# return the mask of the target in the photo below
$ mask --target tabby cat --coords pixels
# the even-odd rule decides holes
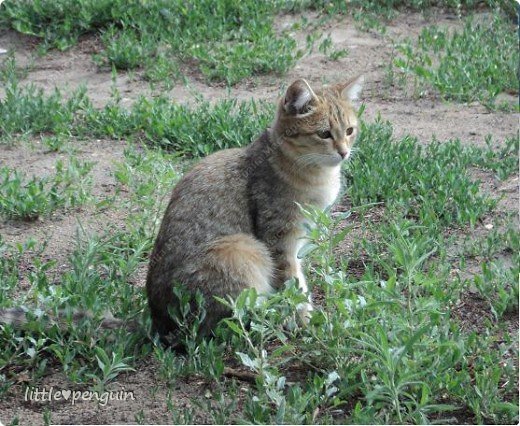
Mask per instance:
[[[340,165],[350,155],[352,146],[358,134],[358,120],[351,101],[358,99],[364,78],[359,77],[346,83],[327,86],[315,92],[303,78],[291,84],[279,102],[274,124],[249,145],[243,148],[222,150],[205,158],[180,180],[174,188],[160,228],[150,262],[146,285],[153,331],[164,337],[174,334],[178,327],[170,314],[180,303],[173,289],[177,285],[193,296],[198,292],[204,296],[207,314],[202,323],[202,334],[209,334],[220,319],[229,314],[225,306],[216,300],[215,296],[222,298],[235,297],[244,289],[253,287],[262,295],[281,289],[285,281],[295,277],[302,291],[307,294],[308,290],[298,253],[304,241],[303,217],[298,205],[312,205],[322,209],[334,203],[340,189]],[[312,307],[310,295],[307,303],[301,306],[299,314],[306,323]]]

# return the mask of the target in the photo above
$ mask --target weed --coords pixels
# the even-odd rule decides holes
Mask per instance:
[[[499,254],[513,253],[513,263],[520,266],[520,236],[515,228],[513,214],[496,223],[499,229],[495,228],[483,237],[475,238],[469,237],[465,243],[464,254],[470,257],[480,257],[489,262]],[[505,230],[499,230],[503,226]]]
[[[0,134],[7,135],[17,132],[22,133],[28,132],[32,133],[49,131],[51,132],[66,133],[72,125],[74,117],[85,105],[85,90],[77,90],[68,100],[64,101],[62,95],[57,89],[49,96],[45,96],[42,89],[38,89],[32,85],[22,88],[15,82],[5,85],[5,96],[0,102],[0,115],[3,119],[0,124]]]
[[[486,150],[476,149],[472,152],[476,157],[475,164],[486,169],[493,171],[499,180],[505,180],[518,171],[519,166],[518,155],[517,155],[520,149],[520,136],[517,131],[517,134],[508,138],[497,148],[499,149],[493,147],[491,137],[486,137]]]
[[[116,90],[106,106],[95,110],[84,89],[65,95],[57,90],[48,95],[34,87],[19,85],[20,72],[12,58],[1,67],[6,96],[0,101],[0,136],[11,141],[20,135],[38,135],[49,150],[61,150],[69,136],[131,139],[122,159],[114,168],[118,196],[110,206],[125,212],[124,226],[108,226],[97,235],[78,232],[64,271],[42,255],[33,241],[19,246],[0,241],[0,307],[25,306],[27,323],[23,333],[8,325],[0,327],[0,392],[4,394],[17,384],[16,372],[27,369],[33,383],[58,366],[70,381],[101,390],[135,370],[140,363],[157,359],[159,378],[168,385],[168,407],[173,423],[195,423],[198,408],[208,411],[209,421],[253,423],[393,423],[468,422],[459,412],[467,412],[471,422],[509,423],[518,422],[517,338],[508,331],[508,318],[518,310],[518,234],[512,216],[505,218],[506,230],[498,229],[477,240],[469,240],[460,255],[448,255],[449,233],[458,228],[475,229],[497,203],[482,192],[470,172],[475,166],[493,172],[499,180],[509,179],[517,170],[518,135],[482,148],[469,148],[457,141],[434,141],[427,147],[410,137],[396,139],[388,122],[364,123],[352,160],[345,168],[346,196],[352,210],[340,213],[322,212],[302,205],[307,224],[307,242],[299,253],[315,296],[315,309],[306,328],[299,323],[297,309],[307,298],[292,280],[269,298],[247,290],[235,299],[220,300],[233,312],[208,339],[198,336],[205,309],[200,295],[192,305],[179,288],[176,296],[183,301],[177,313],[187,354],[181,355],[150,340],[144,293],[135,281],[148,258],[169,191],[192,161],[220,149],[245,145],[266,128],[273,115],[273,107],[264,103],[229,100],[178,105],[165,96],[138,99],[131,107],[124,107]],[[252,74],[286,71],[300,55],[291,36],[274,33],[272,19],[277,10],[319,9],[329,19],[338,12],[369,16],[373,24],[393,15],[396,7],[422,8],[433,4],[428,0],[369,2],[322,1],[253,3],[249,2],[129,2],[94,0],[48,2],[42,1],[3,4],[2,22],[42,37],[49,46],[68,47],[83,33],[99,32],[105,48],[96,56],[101,66],[141,70],[147,79],[178,78],[182,63],[195,65],[207,78],[234,83]],[[499,91],[509,90],[509,48],[491,52],[488,45],[509,43],[508,23],[500,15],[483,25],[469,20],[461,33],[451,34],[433,27],[424,31],[417,47],[400,52],[419,84],[433,85],[446,98],[488,101]],[[88,186],[81,186],[92,165],[73,161],[57,165],[55,176],[30,178],[14,170],[2,168],[1,213],[8,217],[33,219],[59,209],[80,205],[89,198]],[[473,285],[486,300],[493,314],[482,333],[465,333],[452,312],[468,285]],[[201,375],[212,384],[206,394],[183,407],[175,403],[171,393],[181,378]],[[106,310],[126,322],[144,316],[141,329],[129,335],[124,329],[105,332],[99,328]],[[470,281],[451,276],[451,266],[464,255],[483,259],[481,268]],[[486,53],[488,57],[467,66],[472,82],[463,82],[456,69],[463,41],[471,55]],[[255,379],[245,390],[223,377],[228,362],[250,372]],[[341,52],[333,52],[329,36],[317,48],[333,59]],[[435,4],[471,9],[477,3],[449,1]],[[77,308],[91,312],[78,324],[72,324]],[[317,30],[308,36],[309,50],[321,36]],[[493,78],[479,79],[488,72],[485,61],[494,66]],[[512,265],[500,262],[500,256],[512,254]],[[27,293],[18,294],[21,280],[29,284]],[[488,92],[478,98],[475,81]],[[146,422],[143,410],[135,415],[136,422]],[[53,319],[59,316],[66,327],[58,327]],[[362,266],[360,274],[350,266],[357,262]],[[354,247],[345,253],[343,241]],[[382,214],[374,221],[373,208]],[[453,81],[437,78],[441,72]],[[496,32],[485,33],[486,24]],[[43,421],[51,421],[48,410]]]
[[[66,141],[64,137],[61,135],[56,135],[58,136],[42,137],[41,139],[42,145],[46,147],[49,153],[50,152],[59,152],[63,151],[66,145]]]
[[[195,417],[195,413],[193,408],[188,406],[189,407],[184,407],[180,408],[175,405],[170,396],[167,403],[168,409],[171,414],[172,419],[172,423],[180,425],[181,424],[190,425],[195,424],[194,417]]]
[[[421,93],[428,87],[432,87],[438,91],[443,98],[463,102],[479,101],[492,107],[495,99],[502,92],[514,94],[518,92],[517,76],[518,54],[516,34],[510,22],[498,12],[491,18],[480,23],[470,18],[466,19],[462,32],[456,31],[452,34],[445,30],[434,26],[424,29],[419,36],[416,48],[410,41],[397,45],[398,56],[392,64],[401,71],[413,76],[416,92]]]
[[[36,245],[36,240],[31,239],[22,244],[10,245],[5,242],[0,235],[0,279],[0,304],[8,304],[12,301],[14,292],[19,282],[20,277],[19,264],[23,256],[35,249]]]
[[[473,283],[481,295],[489,302],[491,310],[496,319],[501,319],[506,312],[511,312],[518,311],[519,288],[518,281],[518,266],[508,269],[492,263],[484,262],[482,265],[482,274],[475,277]]]
[[[101,64],[105,58],[107,63],[120,70],[131,70],[143,66],[149,56],[154,54],[157,41],[150,37],[145,38],[132,29],[126,29],[121,31],[114,26],[110,26],[103,34],[101,38],[105,45],[105,50],[102,56],[97,57],[97,61]]]
[[[76,43],[81,34],[101,32],[105,49],[97,56],[98,60],[125,70],[145,66],[149,68],[159,50],[166,52],[166,56],[180,62],[189,59],[197,61],[202,72],[210,79],[217,79],[233,84],[250,75],[271,72],[284,72],[292,66],[299,54],[295,48],[295,42],[288,34],[276,35],[272,24],[273,12],[271,3],[237,2],[193,2],[187,5],[181,1],[142,2],[135,0],[129,1],[83,0],[79,2],[41,0],[36,2],[6,3],[3,7],[4,11],[3,22],[20,32],[40,37],[46,46],[65,49]],[[148,71],[148,78],[160,77],[160,73]]]
[[[217,389],[213,392],[208,392],[204,395],[205,399],[197,399],[193,401],[198,408],[203,412],[209,413],[213,424],[222,424],[231,423],[232,415],[235,411],[237,407],[237,396],[238,390],[236,385],[232,385],[225,388]]]
[[[329,33],[327,37],[322,40],[318,48],[318,50],[326,55],[332,60],[337,60],[348,55],[348,51],[344,49],[338,50],[334,50],[332,49],[333,45],[332,40]]]
[[[51,178],[36,178],[28,179],[24,174],[6,167],[0,168],[0,213],[8,218],[32,221],[59,208],[68,207],[75,207],[85,203],[89,198],[89,182],[86,178],[94,164],[88,162],[82,163],[72,158],[65,169],[62,161],[56,162],[56,174]]]
[[[117,315],[125,315],[129,318],[136,317],[142,309],[142,298],[136,290],[125,284],[124,290],[115,292],[119,283],[126,279],[125,273],[115,273],[107,276],[104,265],[109,269],[117,265],[122,272],[126,268],[134,268],[138,265],[129,266],[123,262],[124,255],[113,251],[115,237],[104,241],[92,238],[85,241],[78,235],[78,247],[70,257],[71,270],[60,276],[60,285],[53,284],[49,278],[49,269],[46,264],[42,264],[39,273],[33,273],[30,278],[31,290],[26,297],[26,303],[30,305],[37,303],[37,307],[26,308],[27,323],[24,330],[31,330],[31,338],[19,337],[11,327],[4,327],[2,332],[5,339],[10,343],[6,345],[4,355],[0,361],[0,369],[11,363],[18,357],[18,363],[33,368],[35,379],[44,373],[49,359],[57,361],[71,381],[78,383],[91,382],[100,389],[122,372],[130,371],[132,367],[126,363],[140,358],[139,351],[148,352],[147,345],[143,346],[142,335],[137,333],[128,340],[128,334],[124,329],[101,332],[100,327],[103,316],[109,309]],[[82,319],[75,318],[74,313],[79,310],[85,310],[93,314]],[[97,363],[89,363],[86,369],[83,359],[96,359]],[[60,328],[52,318],[60,318]],[[92,339],[98,341],[97,345],[88,344]]]
[[[169,98],[162,96],[150,100],[143,97],[139,98],[129,110],[120,105],[116,92],[113,100],[100,110],[94,109],[83,88],[72,93],[68,101],[64,100],[61,92],[57,89],[49,96],[32,86],[21,88],[15,80],[6,86],[6,97],[0,101],[0,114],[7,118],[0,125],[0,135],[6,137],[19,133],[37,134],[45,132],[51,132],[62,138],[72,134],[82,137],[93,136],[97,137],[122,138],[132,136],[180,153],[196,156],[203,156],[220,149],[248,144],[264,129],[272,118],[272,107],[265,102],[224,100],[213,105],[206,101],[201,100],[193,107],[184,105],[172,104]]]
[[[358,205],[384,201],[390,208],[398,209],[403,217],[414,217],[420,223],[427,226],[437,223],[444,225],[469,222],[473,227],[482,215],[493,207],[497,203],[480,194],[478,184],[468,177],[467,167],[471,160],[465,155],[462,145],[458,142],[439,143],[433,142],[426,147],[420,146],[414,138],[406,137],[397,143],[392,140],[392,131],[388,124],[376,121],[373,125],[364,125],[362,133],[357,143],[359,153],[353,158],[346,172],[353,204]]]
[[[97,347],[95,350],[98,366],[101,371],[100,377],[94,375],[95,385],[94,389],[101,393],[105,391],[105,386],[122,372],[136,371],[127,364],[131,359],[130,357],[122,358],[121,353],[113,353],[111,358],[102,347]]]

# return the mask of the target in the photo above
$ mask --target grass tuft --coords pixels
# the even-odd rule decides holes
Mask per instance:
[[[93,167],[93,163],[81,162],[72,158],[65,167],[61,160],[56,163],[56,172],[54,176],[41,178],[35,176],[30,179],[21,172],[4,167],[0,168],[0,214],[11,219],[29,221],[33,221],[60,208],[73,208],[85,203],[90,197],[88,174]]]
[[[433,87],[444,99],[466,102],[478,101],[489,106],[494,106],[496,97],[501,93],[518,94],[518,82],[517,71],[519,59],[518,46],[518,38],[515,26],[499,12],[483,20],[467,18],[462,30],[451,33],[447,30],[434,26],[422,30],[415,47],[410,40],[397,46],[398,57],[394,60],[393,65],[402,72],[413,77],[416,93],[420,94]]]

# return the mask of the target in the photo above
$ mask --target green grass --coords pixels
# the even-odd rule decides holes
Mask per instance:
[[[392,18],[398,9],[428,10],[431,6],[436,5],[458,10],[472,10],[480,2],[447,0],[440,2],[431,0],[350,2],[338,1],[294,1],[276,0],[264,2],[226,0],[218,2],[207,1],[191,2],[161,0],[152,2],[136,0],[127,1],[87,0],[76,1],[66,0],[39,0],[35,1],[4,2],[0,16],[0,25],[41,39],[43,49],[51,48],[66,49],[77,43],[79,38],[86,34],[99,34],[104,48],[95,57],[98,64],[112,66],[120,70],[143,69],[145,78],[155,81],[179,79],[187,62],[209,80],[223,81],[231,85],[253,75],[286,72],[303,53],[297,49],[295,40],[286,32],[278,33],[273,24],[276,14],[314,9],[329,17],[350,13],[359,20],[369,22],[368,26],[377,26],[381,17]],[[506,2],[486,1],[489,6],[499,6],[511,16],[515,15],[513,6]],[[343,49],[328,54],[333,60],[347,54]]]
[[[2,279],[0,282],[0,299],[2,305],[7,305],[12,301],[13,293],[19,282],[20,275],[19,264],[24,254],[34,249],[36,245],[35,240],[30,240],[23,244],[8,245],[0,236],[0,275]]]
[[[129,111],[117,104],[108,105],[102,110],[89,109],[84,116],[84,121],[74,130],[81,135],[107,136],[113,138],[136,137],[158,147],[162,147],[184,155],[199,156],[205,155],[220,149],[248,144],[272,119],[271,109],[264,102],[227,100],[223,100],[213,104],[201,100],[194,106],[174,104],[166,97],[158,97],[153,99],[139,98]]]
[[[293,12],[300,12],[307,9],[311,9],[320,12],[327,18],[333,18],[339,15],[349,14],[355,19],[357,27],[363,30],[375,30],[383,34],[386,34],[386,24],[390,22],[400,14],[405,14],[411,11],[420,12],[427,18],[434,14],[436,9],[452,12],[460,16],[470,15],[476,11],[489,10],[501,11],[511,21],[516,20],[517,10],[515,2],[511,0],[416,0],[351,0],[347,2],[340,0],[306,0],[302,1],[281,1],[283,9]]]
[[[13,70],[4,78],[6,95],[0,102],[0,115],[6,118],[0,125],[0,142],[11,143],[17,135],[45,135],[46,144],[52,150],[60,146],[60,141],[73,135],[78,137],[115,138],[125,139],[129,137],[185,155],[196,156],[206,155],[219,149],[248,144],[272,121],[273,107],[265,102],[245,101],[239,102],[233,99],[223,100],[213,104],[200,99],[193,107],[172,103],[168,96],[160,96],[150,99],[141,96],[129,109],[120,104],[117,94],[101,109],[95,109],[84,89],[80,89],[72,93],[65,99],[64,94],[57,89],[49,95],[32,85],[20,87]],[[14,70],[13,59],[7,59],[3,69]],[[55,140],[49,140],[49,133],[53,136]]]
[[[12,219],[33,221],[60,208],[74,208],[87,202],[90,197],[90,182],[88,175],[94,163],[82,162],[72,158],[65,167],[62,161],[56,163],[56,172],[54,176],[41,178],[34,176],[30,179],[22,172],[6,167],[0,168],[0,215]]]
[[[268,126],[274,116],[274,106],[270,103],[259,101],[238,101],[232,99],[211,103],[200,99],[192,106],[173,103],[166,95],[152,98],[140,97],[130,108],[121,106],[117,92],[103,108],[95,109],[85,90],[80,89],[70,94],[67,100],[58,89],[48,95],[31,85],[20,87],[13,70],[4,78],[6,95],[0,102],[0,114],[9,119],[0,124],[0,141],[9,142],[17,135],[45,135],[45,144],[53,151],[62,145],[62,139],[70,136],[125,139],[130,138],[185,155],[196,157],[206,155],[220,149],[246,145]],[[391,130],[386,124],[377,127],[376,136],[367,131],[359,143],[363,145],[366,137],[381,137],[384,142],[380,145],[367,143],[367,149],[376,149],[383,158],[402,154],[401,159],[413,173],[407,179],[397,163],[395,173],[402,176],[397,178],[413,180],[423,172],[418,171],[413,175],[415,169],[424,167],[418,159],[425,156],[443,159],[448,170],[454,166],[449,164],[450,156],[460,157],[458,161],[491,170],[502,180],[515,170],[517,164],[515,154],[518,149],[518,135],[508,138],[498,152],[493,148],[490,139],[486,140],[487,148],[464,148],[456,141],[447,144],[436,142],[425,148],[410,138],[403,142],[406,147],[397,147],[389,143]],[[370,199],[377,199],[375,192],[388,190],[384,185],[394,185],[380,176],[381,182],[376,182],[373,189],[367,191]],[[6,59],[4,70],[15,69],[12,59]],[[462,192],[469,188],[467,184],[463,184]],[[452,179],[465,179],[450,174]],[[423,195],[428,189],[423,182]],[[407,186],[405,190],[420,191]],[[438,163],[438,174],[443,165]],[[355,201],[363,202],[360,195]],[[390,151],[378,147],[388,147]]]
[[[218,80],[233,84],[250,75],[273,72],[281,73],[290,68],[301,53],[297,51],[295,41],[286,34],[277,34],[273,27],[273,7],[277,10],[276,2],[239,2],[231,0],[220,2],[203,1],[199,2],[165,1],[146,2],[135,0],[129,1],[83,0],[78,2],[40,0],[33,2],[9,2],[4,4],[0,23],[22,33],[36,36],[42,39],[44,46],[65,49],[76,43],[81,34],[100,33],[104,48],[98,58],[99,62],[108,64],[122,70],[145,68],[150,78],[174,74],[180,63],[193,62],[206,78]],[[162,58],[162,73],[156,74],[153,70],[156,58]]]
[[[357,142],[355,154],[346,171],[346,177],[353,205],[358,206],[366,204],[383,202],[390,211],[397,212],[402,217],[412,219],[428,227],[434,232],[440,227],[454,226],[468,224],[473,227],[484,214],[495,207],[496,201],[481,193],[479,189],[480,182],[471,177],[472,171],[475,167],[492,172],[497,179],[505,180],[517,172],[519,141],[518,135],[508,138],[496,148],[489,136],[485,148],[464,145],[458,140],[442,141],[433,140],[429,145],[422,145],[413,137],[406,137],[398,141],[392,137],[392,128],[390,123],[376,120],[374,124],[363,124],[361,135]]]
[[[493,149],[491,137],[486,138],[486,143],[487,149],[482,150],[478,149],[473,150],[473,153],[476,157],[475,164],[478,166],[494,172],[495,176],[500,180],[504,180],[518,171],[518,159],[516,155],[520,149],[520,133],[517,132],[515,136],[508,137],[501,146]]]
[[[497,11],[493,16],[480,20],[466,18],[462,30],[451,33],[445,29],[434,26],[423,29],[416,43],[408,41],[397,45],[397,56],[391,65],[413,78],[415,92],[419,95],[433,88],[443,99],[465,102],[478,101],[493,107],[496,98],[500,93],[518,94],[518,82],[517,71],[519,59],[518,48],[518,37],[516,29],[512,22]]]

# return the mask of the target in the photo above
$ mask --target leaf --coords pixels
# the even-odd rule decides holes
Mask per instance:
[[[344,240],[349,231],[352,229],[352,226],[347,226],[339,232],[334,235],[332,239],[332,246],[334,247],[339,243]]]
[[[297,256],[299,260],[300,259],[301,259],[318,248],[319,246],[313,243],[306,243],[299,251]]]
[[[414,72],[419,76],[423,78],[427,79],[431,78],[431,72],[422,66],[416,65],[414,68]]]
[[[240,336],[243,334],[243,330],[234,322],[228,319],[224,319],[225,324],[234,332],[238,335]]]
[[[423,382],[422,385],[422,389],[420,405],[421,405],[425,406],[429,399],[429,396],[430,390],[427,384]]]
[[[257,370],[257,366],[255,362],[251,359],[249,355],[244,353],[240,352],[237,351],[236,353],[239,357],[240,358],[243,365],[250,368],[255,371]]]
[[[414,344],[419,340],[421,336],[425,334],[426,331],[431,329],[432,325],[431,324],[427,324],[422,327],[409,338],[405,345],[404,349],[400,354],[397,360],[400,361],[403,356],[408,353],[409,353]]]

